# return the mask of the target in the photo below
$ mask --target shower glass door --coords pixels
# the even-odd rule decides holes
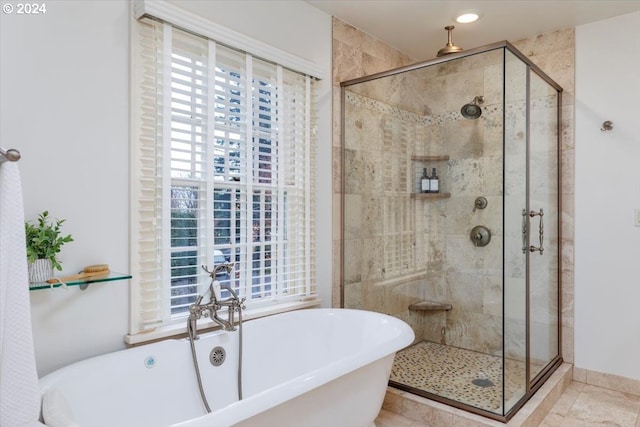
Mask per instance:
[[[559,209],[558,180],[558,121],[559,99],[558,92],[544,80],[532,72],[530,77],[529,150],[530,161],[529,174],[529,246],[529,291],[530,381],[535,382],[536,376],[559,355],[558,325],[559,279],[558,240],[559,234],[558,215]]]
[[[507,50],[505,54],[505,130],[504,193],[505,215],[504,219],[505,239],[504,290],[504,410],[507,414],[535,384],[549,365],[557,359],[559,353],[558,278],[558,225],[559,199],[558,148],[559,96],[557,90],[534,72],[529,65]]]
[[[526,356],[527,319],[526,314],[527,295],[526,268],[527,256],[523,249],[525,243],[523,239],[524,211],[527,201],[527,124],[525,112],[527,108],[527,66],[522,60],[505,49],[504,142],[504,180],[503,184],[504,198],[504,289],[503,293],[504,327],[504,382],[505,386],[504,399],[504,415],[526,394],[527,389]]]

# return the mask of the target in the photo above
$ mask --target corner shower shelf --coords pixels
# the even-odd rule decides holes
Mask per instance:
[[[93,283],[114,281],[130,279],[133,277],[129,274],[119,273],[111,271],[109,273],[101,276],[96,276],[89,278],[81,280],[72,280],[64,283],[68,286],[80,286],[82,290],[89,284]],[[41,282],[39,283],[31,283],[29,289],[30,291],[37,290],[55,288],[63,286],[59,283],[52,284],[45,282]]]
[[[448,311],[452,309],[452,305],[451,304],[435,302],[431,301],[422,301],[409,305],[409,310],[414,311]]]
[[[423,162],[432,161],[446,161],[450,159],[449,155],[431,156],[423,156],[413,155],[415,156],[411,156],[411,160],[418,161],[425,161]]]
[[[411,198],[422,199],[441,199],[450,198],[452,194],[448,193],[411,193]]]

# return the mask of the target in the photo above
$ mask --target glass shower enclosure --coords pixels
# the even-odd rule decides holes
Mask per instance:
[[[342,167],[343,190],[341,295],[343,307],[378,311],[401,318],[413,327],[417,341],[396,355],[390,382],[392,386],[499,420],[508,420],[563,361],[560,354],[559,189],[559,131],[562,88],[507,41],[341,83],[343,156]],[[430,187],[437,175],[439,188]]]

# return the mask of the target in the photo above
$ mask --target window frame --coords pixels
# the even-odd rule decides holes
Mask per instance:
[[[135,265],[139,262],[139,258],[132,246],[132,252],[131,259],[134,275],[132,282],[131,315],[131,320],[130,333],[124,340],[131,343],[143,341],[150,336],[166,336],[167,333],[172,334],[171,330],[181,329],[180,327],[176,328],[171,321],[168,322],[164,321],[149,328],[143,327],[139,321],[139,316],[140,298],[135,294],[141,290],[136,282],[136,272]],[[312,287],[313,273],[313,257],[308,255],[305,269],[310,279],[307,292],[301,298],[298,294],[292,302],[286,300],[279,304],[278,303],[263,307],[256,306],[254,310],[250,310],[245,315],[246,319],[307,306],[319,305],[315,291]],[[314,211],[311,195],[313,177],[306,182],[306,199],[307,206],[310,211]],[[134,170],[138,165],[132,157],[132,207],[136,196],[136,191],[140,189],[133,182],[135,179],[134,174]],[[163,224],[162,228],[165,240],[172,238],[166,234],[170,227],[166,226],[171,217],[165,213],[162,217]],[[138,99],[139,96],[132,84],[132,106],[140,107]],[[306,222],[305,227],[310,234],[312,226],[312,215],[306,215]],[[306,136],[308,142],[312,139],[311,125],[306,126]],[[166,117],[170,112],[170,103],[165,102],[163,116]],[[136,215],[132,215],[132,236],[137,227],[136,220]],[[309,155],[306,159],[306,168],[310,168],[313,155]],[[164,265],[163,277],[167,277],[167,273],[171,265]],[[305,111],[306,117],[311,117],[310,105],[307,105]],[[136,59],[137,49],[132,48],[132,61]],[[212,190],[214,186],[209,181],[206,192]],[[166,36],[168,25],[164,24],[163,30],[165,33],[165,41],[167,40]],[[213,224],[214,219],[212,215],[207,215],[207,219]],[[312,246],[306,249],[311,254],[316,251]],[[139,136],[133,131],[132,143]],[[165,151],[164,159],[166,167],[171,168],[166,164],[168,157]],[[163,184],[164,192],[168,188],[166,180]],[[194,183],[186,180],[184,185],[194,185]],[[137,37],[132,37],[132,45],[137,42]],[[166,128],[163,131],[165,135],[171,130]],[[311,79],[307,78],[307,85],[310,86]],[[208,259],[213,259],[214,248],[210,258],[207,254]],[[133,121],[139,124],[140,117]],[[154,4],[162,4],[165,2],[151,2]],[[152,334],[149,334],[149,330],[156,331]],[[167,64],[164,64],[166,77],[166,70]],[[145,13],[139,16],[149,16]],[[208,113],[213,116],[213,110]],[[162,299],[167,300],[166,294]],[[211,195],[211,201],[215,197]],[[170,288],[168,285],[162,288]],[[140,338],[144,334],[146,338]],[[163,149],[167,150],[166,144]],[[132,242],[136,240],[133,236]],[[150,2],[140,2],[145,4]],[[221,189],[219,185],[216,189]],[[251,195],[248,191],[246,195]],[[170,252],[173,249],[169,247]],[[209,326],[205,324],[204,327]]]

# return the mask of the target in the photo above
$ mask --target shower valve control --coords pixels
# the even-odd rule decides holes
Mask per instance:
[[[485,246],[489,243],[491,239],[491,235],[490,231],[485,227],[480,225],[473,228],[470,233],[471,242],[472,241],[476,247],[481,247]]]
[[[474,204],[474,208],[471,210],[474,212],[478,209],[484,209],[487,207],[488,203],[487,199],[484,197],[477,197]]]

